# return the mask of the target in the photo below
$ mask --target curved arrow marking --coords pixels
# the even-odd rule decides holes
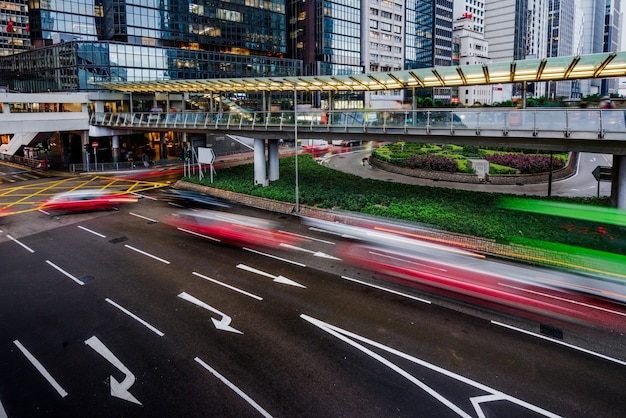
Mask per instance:
[[[211,318],[214,325],[217,329],[235,333],[242,334],[244,333],[230,326],[231,321],[232,321],[231,317],[214,308],[207,304],[192,296],[185,292],[182,292],[177,296],[185,300],[212,312],[222,317],[221,320],[216,320],[215,318]]]
[[[306,286],[300,284],[281,275],[275,276],[271,274],[251,267],[243,264],[237,264],[237,268],[267,277],[272,278],[274,282],[293,286],[297,287],[306,288]]]
[[[135,377],[123,363],[95,336],[85,340],[85,344],[89,346],[113,365],[125,375],[124,381],[118,382],[111,374],[110,378],[111,395],[118,398],[142,405],[129,391],[130,387],[135,383]]]

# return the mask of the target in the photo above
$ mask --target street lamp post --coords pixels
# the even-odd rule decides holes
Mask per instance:
[[[294,82],[294,130],[295,152],[295,206],[294,210],[297,215],[299,212],[299,189],[298,154],[298,137],[297,114],[297,86]]]

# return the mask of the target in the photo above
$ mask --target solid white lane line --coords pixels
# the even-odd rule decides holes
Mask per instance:
[[[147,220],[151,222],[157,223],[158,221],[141,215],[131,212],[129,212],[130,215],[143,219]]]
[[[151,254],[136,248],[129,245],[125,244],[125,247],[144,255],[145,255],[161,262],[166,264],[170,264],[170,262],[157,256]]]
[[[151,325],[123,307],[115,302],[108,298],[104,299],[109,303],[117,308],[149,329],[156,334],[160,336],[164,336],[164,333],[159,330],[155,327]]]
[[[431,304],[432,302],[428,300],[420,298],[415,296],[400,292],[380,286],[372,284],[356,279],[345,276],[341,276],[341,278],[347,280],[351,281],[367,286],[381,290],[387,292],[411,299],[424,303]]]
[[[306,265],[305,264],[290,260],[259,251],[245,247],[243,249],[247,251],[251,252],[271,258],[281,261],[300,266],[301,267],[306,267]]]
[[[21,242],[10,235],[7,235],[7,237],[15,242],[27,250],[32,253],[36,252],[29,247],[22,243]]]
[[[495,325],[499,326],[525,334],[539,338],[554,343],[576,350],[607,360],[626,366],[626,361],[624,361],[611,357],[589,350],[558,340],[553,339],[540,334],[538,334],[519,328],[492,320],[491,323]]]
[[[191,273],[206,280],[230,289],[234,291],[238,292],[255,299],[260,301],[264,299],[263,298],[243,290],[230,285],[211,278],[203,275],[194,271],[194,272]]]
[[[563,301],[582,306],[622,316],[626,316],[626,313],[624,312],[617,311],[602,307],[565,298],[536,291],[531,290],[518,287],[502,283],[499,283],[500,286],[506,287],[525,292],[558,300]]]
[[[42,375],[53,387],[57,391],[61,397],[66,397],[68,394],[56,381],[39,361],[17,340],[14,340],[14,343],[18,348],[35,367]]]
[[[252,399],[218,372],[198,357],[196,356],[194,360],[216,377],[232,390],[236,393],[247,402],[260,413],[263,417],[271,418],[272,416]]]
[[[85,231],[93,234],[102,238],[106,238],[106,236],[97,232],[87,228],[79,225],[78,228],[79,228]]]
[[[65,275],[81,286],[86,284],[74,276],[64,270],[60,267],[48,260],[46,260],[46,263]]]

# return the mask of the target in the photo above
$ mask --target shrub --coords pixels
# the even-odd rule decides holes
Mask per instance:
[[[419,156],[415,155],[410,157],[406,160],[406,164],[408,167],[433,171],[444,171],[453,173],[458,171],[458,165],[456,160],[451,158],[440,155],[435,155]]]
[[[524,174],[530,174],[548,172],[550,169],[550,163],[551,157],[544,155],[514,154],[509,153],[509,154],[496,153],[491,155],[486,155],[485,158],[491,163],[514,168]],[[552,169],[558,169],[564,167],[565,164],[563,160],[559,158],[552,158]]]

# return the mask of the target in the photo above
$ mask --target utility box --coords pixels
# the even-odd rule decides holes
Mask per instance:
[[[479,181],[485,181],[486,177],[489,172],[489,161],[482,159],[468,159],[468,167],[474,170],[478,177]]]

